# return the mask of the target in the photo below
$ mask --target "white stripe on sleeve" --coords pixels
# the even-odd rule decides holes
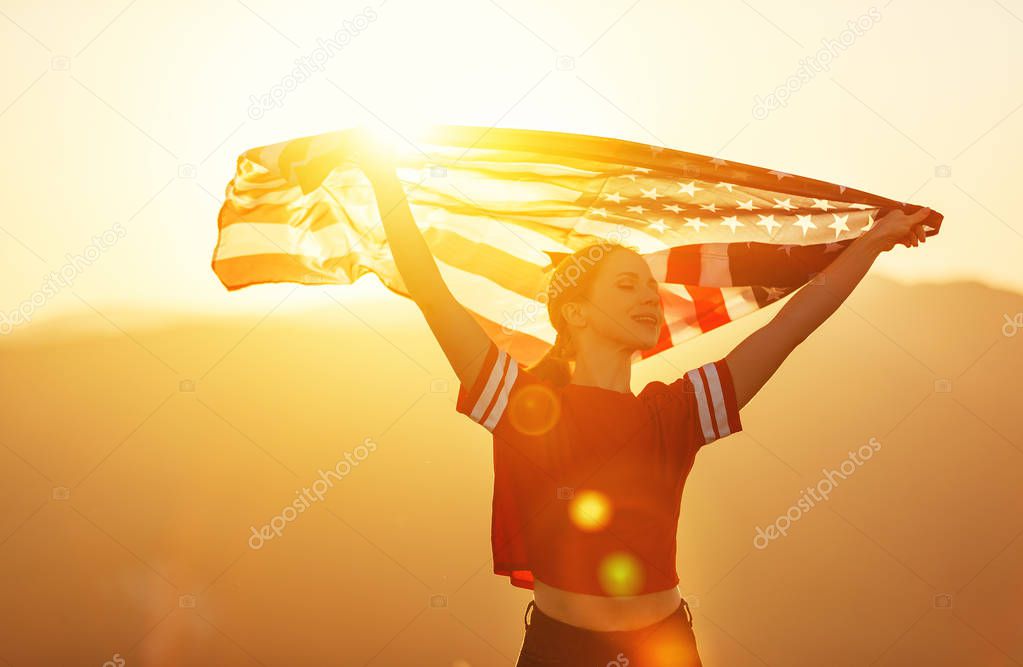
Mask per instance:
[[[518,371],[518,366],[514,359],[511,359],[509,365],[502,388],[495,404],[487,420],[483,425],[492,432],[508,404],[508,400],[512,387],[514,386]]]
[[[704,444],[708,443],[715,439],[715,435],[710,415],[707,396],[704,383],[698,369],[694,369],[687,372],[690,381],[693,386],[698,410],[698,418],[703,432],[704,440]]]
[[[725,437],[731,433],[728,418],[728,414],[723,391],[715,363],[711,362],[702,367],[707,377],[715,420],[718,428],[718,438]]]
[[[507,364],[509,356],[503,349],[499,349],[497,357],[493,365],[487,382],[483,388],[479,397],[471,412],[471,418],[478,423],[482,423],[483,414],[487,407],[491,402],[500,384],[502,378],[505,374],[505,367]]]

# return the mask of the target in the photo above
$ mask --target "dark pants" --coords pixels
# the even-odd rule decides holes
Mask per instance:
[[[692,627],[692,615],[684,598],[675,612],[658,622],[638,629],[623,631],[596,631],[564,623],[544,614],[531,600],[527,606],[524,620],[525,634],[516,667],[553,666],[568,667],[580,665],[592,667],[703,667],[697,652],[695,636]]]

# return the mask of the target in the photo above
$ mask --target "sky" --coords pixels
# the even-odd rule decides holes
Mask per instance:
[[[966,280],[1023,292],[1023,223],[1014,210],[1023,163],[1023,89],[1017,76],[1023,61],[1023,2],[832,2],[811,8],[796,2],[677,3],[660,0],[584,3],[370,0],[366,3],[221,1],[211,3],[97,2],[69,4],[6,2],[0,15],[0,140],[9,158],[0,163],[8,207],[0,226],[0,250],[7,266],[0,284],[0,313],[30,312],[33,324],[77,313],[104,313],[116,308],[151,312],[264,312],[283,298],[316,305],[315,290],[330,289],[353,302],[395,299],[370,276],[354,286],[292,290],[292,285],[262,285],[228,294],[210,269],[218,212],[239,154],[252,147],[364,124],[401,129],[426,122],[557,130],[628,139],[814,177],[935,209],[946,215],[941,234],[918,249],[897,248],[877,259],[875,273],[906,283]]]

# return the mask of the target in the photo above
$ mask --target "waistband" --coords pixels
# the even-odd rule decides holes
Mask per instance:
[[[643,634],[661,624],[669,621],[675,617],[682,617],[688,625],[692,627],[692,613],[686,601],[683,597],[677,609],[666,617],[649,625],[631,630],[609,631],[598,631],[569,624],[544,614],[535,603],[535,600],[530,600],[526,608],[524,616],[524,623],[526,631],[538,624],[565,634],[588,635],[595,634],[608,637],[617,636],[624,637],[639,634]]]

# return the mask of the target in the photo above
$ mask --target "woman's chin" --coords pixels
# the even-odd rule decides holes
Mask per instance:
[[[617,342],[625,347],[630,348],[632,352],[642,352],[654,347],[658,342],[660,338],[660,330],[652,332],[648,330],[633,332],[629,332],[631,335],[627,337],[618,337]]]
[[[632,346],[634,351],[643,352],[653,348],[657,343],[659,339],[659,335],[652,336],[650,335],[646,335],[634,341]]]

